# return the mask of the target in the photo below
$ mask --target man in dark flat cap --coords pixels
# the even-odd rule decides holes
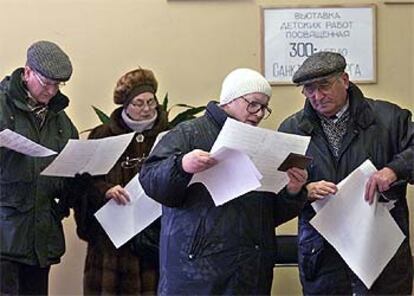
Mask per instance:
[[[0,295],[44,295],[48,293],[48,277],[51,264],[58,263],[65,250],[61,219],[70,212],[59,200],[65,192],[63,179],[40,176],[40,172],[53,160],[54,156],[34,158],[4,147],[0,149]],[[69,102],[68,98],[60,92],[60,88],[72,75],[72,66],[69,58],[61,48],[53,42],[40,41],[31,45],[27,51],[27,61],[24,68],[19,68],[0,82],[0,130],[10,129],[39,144],[58,152],[63,149],[69,139],[78,137],[77,130],[64,111]]]
[[[302,135],[312,136],[307,154],[314,159],[309,168],[308,201],[299,218],[299,263],[300,277],[304,294],[345,295],[355,294],[406,295],[411,294],[413,279],[413,267],[409,239],[409,229],[408,210],[406,197],[407,183],[414,184],[414,128],[410,111],[388,102],[366,98],[358,87],[350,81],[348,75],[345,71],[346,63],[345,58],[338,53],[328,52],[319,52],[306,59],[293,77],[293,82],[302,88],[302,93],[306,99],[304,108],[284,121],[279,128],[280,131]],[[369,290],[350,269],[335,250],[313,227],[309,222],[315,214],[311,203],[336,193],[338,183],[367,159],[370,159],[378,170],[369,180],[365,189],[365,200],[371,204],[377,197],[377,192],[381,193],[380,203],[395,199],[395,206],[390,212],[406,237],[396,253]]]

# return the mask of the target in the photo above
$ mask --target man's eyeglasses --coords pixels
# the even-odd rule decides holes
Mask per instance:
[[[305,84],[303,87],[302,92],[306,97],[310,97],[314,96],[317,90],[318,90],[324,94],[325,94],[329,93],[334,85],[338,80],[340,76],[338,75],[337,75],[330,80],[325,80],[321,82],[316,82],[309,84]]]
[[[65,85],[65,83],[63,82],[48,81],[35,71],[33,71],[33,73],[40,85],[45,88],[48,87],[54,87],[59,88]]]
[[[242,96],[241,98],[247,103],[246,111],[251,114],[255,114],[259,112],[259,111],[263,111],[264,112],[263,119],[267,119],[269,117],[272,112],[271,107],[270,109],[267,105],[259,103],[260,102],[249,101],[249,100]]]

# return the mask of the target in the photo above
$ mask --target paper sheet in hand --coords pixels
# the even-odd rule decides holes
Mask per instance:
[[[209,192],[216,206],[221,205],[239,196],[255,189],[261,186],[260,180],[262,176],[248,156],[243,152],[236,150],[222,147],[210,156],[214,157],[219,162],[212,167],[202,172],[195,174],[189,184],[190,185],[197,182],[200,182],[204,184]]]
[[[212,154],[221,147],[225,147],[243,151],[249,156],[263,177],[261,181],[262,186],[256,189],[260,191],[268,191],[278,193],[288,182],[287,173],[278,171],[277,169],[290,153],[305,154],[310,141],[310,137],[301,136],[277,132],[271,130],[253,126],[239,122],[233,119],[228,118],[225,123],[211,150]]]
[[[108,203],[95,213],[96,218],[110,238],[116,248],[118,248],[124,244],[137,234],[143,230],[159,217],[161,216],[162,208],[161,204],[158,203],[147,196],[139,182],[138,175],[136,175],[125,187],[129,194],[131,199],[130,203],[126,205],[118,205],[114,200],[110,200]]]
[[[5,147],[9,149],[13,150],[26,155],[36,157],[45,157],[57,154],[57,152],[38,144],[23,136],[15,132],[8,129],[5,129],[0,132],[0,147]]]
[[[376,170],[370,161],[366,161],[361,166],[351,173],[338,191],[336,195],[332,198],[321,208],[310,222],[318,231],[338,252],[353,271],[369,289],[387,264],[394,255],[401,244],[405,237],[385,206],[381,203],[376,202],[370,205],[364,200],[365,186],[369,178]]]
[[[306,169],[307,165],[311,162],[312,158],[305,155],[298,154],[294,153],[290,153],[288,156],[277,169],[280,171],[286,172],[289,169],[293,167],[294,167],[302,169]]]
[[[77,173],[82,173],[86,172],[92,175],[102,175],[107,173],[111,169],[127,147],[135,133],[130,133],[117,136],[108,137],[100,139],[80,140],[70,140],[61,152],[55,159],[46,169],[42,171],[41,175],[68,177],[72,177]]]

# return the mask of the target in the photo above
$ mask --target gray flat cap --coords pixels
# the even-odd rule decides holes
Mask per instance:
[[[68,81],[72,73],[72,65],[70,60],[68,56],[57,44],[47,41],[38,41],[33,44],[28,48],[27,53],[27,65],[32,69],[39,73],[46,78],[56,81]]]
[[[295,84],[301,84],[310,83],[319,79],[338,73],[344,72],[346,65],[345,58],[341,54],[333,52],[318,52],[308,57],[294,74],[292,80]]]

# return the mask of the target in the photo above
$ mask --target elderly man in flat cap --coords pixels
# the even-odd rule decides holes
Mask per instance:
[[[68,209],[56,200],[63,195],[63,179],[40,176],[40,172],[52,161],[53,157],[34,158],[3,147],[0,151],[0,295],[44,295],[48,293],[48,276],[51,264],[58,263],[65,250],[61,219],[68,214]],[[9,129],[31,140],[55,151],[60,151],[70,138],[78,138],[78,132],[64,111],[69,102],[68,98],[60,92],[60,88],[72,75],[72,66],[69,58],[58,45],[47,41],[40,41],[31,45],[27,51],[27,61],[25,67],[16,69],[13,73],[2,80],[0,84],[0,130]]]
[[[293,82],[302,88],[302,93],[306,99],[304,108],[284,121],[280,127],[280,131],[311,136],[311,141],[307,154],[313,158],[313,164],[309,167],[308,202],[300,216],[299,223],[299,259],[300,277],[304,294],[344,295],[349,294],[411,294],[413,278],[411,252],[409,242],[409,231],[408,210],[406,196],[407,183],[414,183],[413,157],[414,153],[414,129],[410,111],[403,109],[392,103],[366,98],[358,87],[349,80],[349,75],[345,72],[346,62],[341,54],[330,52],[318,52],[305,60],[293,77]],[[365,189],[365,200],[372,204],[376,196],[376,192],[380,192],[387,199],[395,200],[395,205],[390,213],[406,236],[401,246],[370,289],[363,284],[350,269],[330,244],[313,228],[309,222],[315,214],[310,203],[316,200],[320,200],[337,191],[337,184],[367,159],[370,159],[378,170],[369,180]]]

